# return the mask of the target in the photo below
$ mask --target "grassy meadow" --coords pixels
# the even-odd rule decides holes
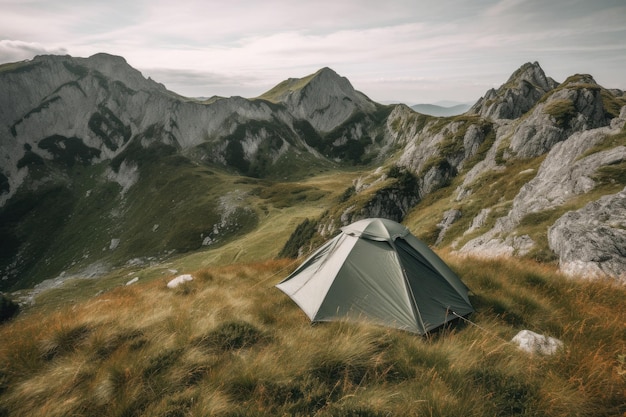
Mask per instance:
[[[273,286],[297,266],[292,259],[202,267],[191,271],[194,280],[171,290],[165,284],[177,274],[167,269],[147,271],[135,285],[122,285],[133,273],[104,278],[120,283],[94,297],[80,297],[86,288],[68,286],[65,291],[76,298],[58,304],[44,297],[0,329],[0,416],[312,416],[622,416],[626,411],[626,288],[607,282],[576,281],[564,278],[554,268],[524,260],[481,260],[442,254],[472,291],[471,299],[476,311],[469,319],[426,337],[362,323],[335,322],[312,325],[301,310],[285,295]],[[564,348],[551,357],[519,351],[508,341],[522,328],[562,339]],[[175,262],[169,267],[182,269]]]

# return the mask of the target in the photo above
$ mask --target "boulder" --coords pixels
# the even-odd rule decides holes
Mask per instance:
[[[169,281],[167,285],[168,288],[175,288],[182,284],[186,283],[185,282],[193,280],[193,279],[192,275],[188,274],[183,274]]]
[[[571,276],[584,276],[592,278],[611,276],[626,282],[626,187],[620,192],[616,194],[602,197],[578,210],[568,212],[556,221],[554,225],[548,230],[548,240],[550,247],[559,257],[560,270]]]
[[[551,337],[539,334],[529,330],[521,330],[511,341],[512,343],[518,345],[518,348],[529,353],[537,353],[545,355],[551,355],[556,353],[559,349],[563,347],[563,342],[558,339]]]

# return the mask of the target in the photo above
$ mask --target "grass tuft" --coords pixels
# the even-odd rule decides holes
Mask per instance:
[[[245,348],[253,346],[264,341],[266,337],[263,333],[253,325],[244,321],[229,321],[219,326],[200,338],[197,342],[201,345],[211,349],[217,349],[226,351]]]

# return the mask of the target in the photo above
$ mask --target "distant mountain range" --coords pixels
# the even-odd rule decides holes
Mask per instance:
[[[265,256],[293,256],[303,253],[350,222],[367,217],[385,217],[401,221],[431,245],[483,256],[519,256],[557,263],[566,273],[626,278],[626,211],[624,194],[626,185],[626,97],[623,91],[603,88],[589,75],[574,75],[559,83],[546,76],[538,63],[525,63],[500,88],[490,90],[462,114],[440,118],[401,105],[381,105],[354,89],[348,80],[327,67],[302,78],[289,78],[255,99],[213,97],[204,101],[181,97],[129,66],[122,57],[100,54],[91,57],[41,56],[32,60],[0,66],[0,290],[30,287],[43,280],[77,273],[89,275],[121,265],[157,263],[177,253],[217,248],[248,235],[260,236],[256,247],[240,251]],[[345,189],[331,192],[315,180],[325,176],[347,178]],[[283,234],[268,233],[268,221]]]
[[[428,115],[440,117],[446,117],[458,115],[464,113],[471,108],[472,104],[468,104],[458,104],[450,106],[445,106],[433,104],[420,104],[412,105],[410,108],[417,112]]]

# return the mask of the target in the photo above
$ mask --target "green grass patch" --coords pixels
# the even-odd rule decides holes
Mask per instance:
[[[563,129],[567,128],[571,119],[575,117],[577,113],[577,111],[572,101],[568,99],[556,99],[548,102],[544,108],[544,112],[551,116],[555,119],[557,126]]]
[[[621,109],[626,103],[626,96],[617,97],[612,93],[605,89],[601,89],[601,95],[605,112],[608,118],[611,119],[619,116]]]
[[[596,173],[593,177],[600,185],[610,186],[620,188],[626,185],[626,161],[619,163],[603,166],[598,169]]]
[[[262,187],[254,191],[260,198],[266,200],[277,208],[285,208],[308,202],[314,202],[323,198],[327,194],[322,190],[317,189],[311,186],[294,183],[277,183]]]
[[[20,62],[1,64],[0,67],[0,73],[25,73],[33,70],[44,64],[40,61],[22,61]]]
[[[276,103],[280,102],[282,98],[291,92],[298,91],[306,87],[313,78],[318,75],[319,71],[299,79],[291,78],[283,81],[274,87],[257,98],[258,99],[266,100],[271,102]]]
[[[516,235],[528,235],[536,243],[529,253],[525,256],[536,261],[547,263],[558,261],[558,259],[554,252],[550,249],[547,236],[549,227],[551,226],[568,211],[574,207],[566,205],[555,208],[538,212],[529,213],[521,220],[516,230]]]

